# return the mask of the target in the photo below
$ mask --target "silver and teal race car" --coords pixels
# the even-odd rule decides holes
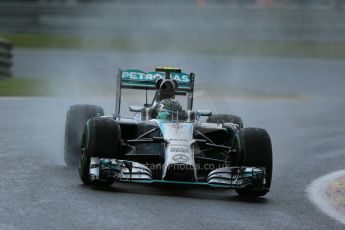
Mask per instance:
[[[80,178],[84,184],[96,186],[110,186],[114,181],[130,183],[160,183],[202,185],[234,189],[241,196],[248,196],[252,197],[263,196],[270,190],[272,174],[272,150],[270,137],[266,130],[259,128],[244,128],[241,118],[235,115],[221,114],[212,115],[211,111],[199,110],[193,111],[193,99],[195,75],[182,73],[180,69],[167,67],[157,67],[154,72],[144,72],[136,69],[120,70],[117,76],[116,103],[115,115],[105,116],[102,108],[94,105],[72,105],[67,113],[65,135],[65,163],[70,166],[78,166]],[[154,90],[155,94],[151,103],[146,103],[142,106],[129,106],[129,110],[135,114],[131,117],[123,117],[120,112],[121,104],[121,93],[123,89],[148,90]],[[185,109],[179,104],[178,97],[186,97],[187,104]]]

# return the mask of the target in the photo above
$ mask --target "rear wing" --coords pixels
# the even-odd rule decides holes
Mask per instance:
[[[193,104],[194,80],[195,76],[194,73],[186,74],[186,73],[166,71],[166,72],[162,71],[150,72],[144,72],[140,70],[134,69],[129,69],[125,70],[119,69],[117,77],[116,99],[115,112],[115,116],[120,118],[121,96],[121,90],[124,89],[154,90],[157,90],[156,83],[158,79],[171,79],[176,81],[178,85],[177,92],[178,95],[187,95],[187,110],[192,110]]]

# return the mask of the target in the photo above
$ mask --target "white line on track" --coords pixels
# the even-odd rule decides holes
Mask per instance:
[[[331,182],[342,176],[345,176],[345,170],[339,170],[341,171],[336,171],[318,178],[315,180],[308,186],[306,191],[309,198],[315,206],[317,206],[320,211],[332,218],[345,225],[345,216],[342,214],[331,205],[328,198],[327,197],[326,193],[326,189]]]

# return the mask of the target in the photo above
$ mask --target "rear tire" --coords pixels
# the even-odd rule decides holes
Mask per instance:
[[[121,134],[120,125],[114,120],[110,118],[92,118],[86,123],[82,137],[81,153],[79,165],[79,176],[83,183],[88,185],[90,184],[95,185],[110,186],[114,182],[114,178],[102,178],[94,182],[91,181],[89,176],[90,166],[90,161],[91,157],[106,158],[118,159],[121,155]]]
[[[211,123],[220,123],[225,122],[237,124],[240,127],[238,128],[243,128],[243,123],[241,118],[235,115],[223,114],[216,114],[207,118],[206,122]]]
[[[65,130],[64,153],[64,160],[67,166],[78,167],[78,162],[80,158],[80,146],[83,129],[85,124],[90,118],[104,115],[104,111],[101,107],[94,105],[79,104],[75,105],[72,105],[69,109],[66,116]]]
[[[247,197],[255,197],[264,196],[270,190],[272,177],[272,151],[271,140],[269,135],[266,130],[258,128],[246,128],[241,130],[240,136],[241,154],[240,165],[244,166],[261,167],[265,167],[266,171],[266,183],[259,188],[255,187],[248,187],[240,189],[236,189],[236,191],[240,196]]]

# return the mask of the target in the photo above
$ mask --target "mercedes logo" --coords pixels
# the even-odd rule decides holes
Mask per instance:
[[[177,162],[180,163],[184,163],[188,161],[189,160],[188,156],[187,156],[183,154],[177,154],[175,155],[174,155],[172,159]]]

